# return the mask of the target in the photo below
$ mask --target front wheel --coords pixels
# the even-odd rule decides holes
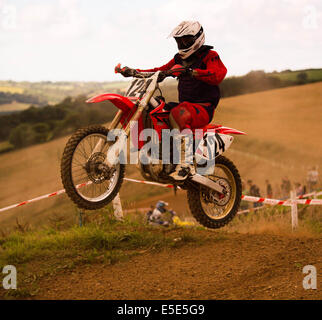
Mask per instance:
[[[125,165],[118,163],[110,168],[105,162],[109,145],[107,141],[108,130],[104,126],[94,125],[76,131],[66,144],[61,161],[61,174],[62,182],[67,194],[70,198],[78,207],[83,209],[94,210],[102,208],[112,201],[119,191],[124,177]]]
[[[210,228],[221,228],[230,222],[236,214],[239,208],[242,192],[241,178],[235,165],[230,160],[223,156],[218,156],[216,159],[214,174],[206,176],[210,179],[217,182],[226,190],[224,196],[212,190],[199,185],[192,187],[192,186],[188,188],[187,193],[189,207],[192,214],[197,221],[204,226]]]

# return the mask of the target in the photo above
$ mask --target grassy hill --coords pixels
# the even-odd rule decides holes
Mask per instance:
[[[1,104],[0,107],[0,114],[3,115],[8,113],[21,111],[29,108],[30,106],[30,104],[15,102],[10,102],[12,103],[5,104]]]
[[[306,85],[274,90],[222,99],[216,111],[214,119],[216,123],[236,128],[246,132],[247,136],[236,136],[231,149],[226,154],[237,165],[244,180],[253,179],[263,191],[265,178],[269,178],[272,183],[274,192],[277,192],[282,178],[286,175],[294,182],[301,181],[305,182],[306,173],[308,168],[313,165],[322,166],[322,152],[321,143],[322,129],[321,125],[322,113],[322,83],[315,83]],[[61,189],[60,172],[60,158],[68,136],[53,141],[24,149],[0,155],[0,208],[18,202]],[[76,210],[73,204],[64,195],[11,210],[0,214],[0,230],[4,230],[16,224],[16,217],[19,223],[29,223],[31,227],[43,224],[60,222],[69,223],[77,221]],[[168,189],[143,185],[135,189],[132,182],[125,182],[121,191],[121,198],[125,207],[130,208],[149,204],[153,200],[169,198],[171,206],[180,214],[185,215],[187,210],[183,193],[176,200]],[[135,166],[128,166],[127,177],[141,177]],[[170,98],[175,93],[169,93]]]
[[[298,74],[305,72],[307,75],[307,79],[310,81],[321,81],[322,79],[322,69],[303,69],[305,70],[287,71],[281,72],[277,72],[269,73],[269,75],[278,77],[279,78],[283,81],[296,81],[297,79]]]
[[[0,114],[6,112],[18,111],[24,109],[28,105],[42,106],[48,104],[56,104],[60,102],[68,96],[73,97],[80,95],[84,95],[89,96],[105,92],[122,93],[128,85],[129,81],[124,79],[123,81],[101,82],[53,82],[49,81],[37,82],[20,82],[0,80],[0,94],[18,94],[19,102],[28,104],[24,106],[15,103],[15,97],[11,98],[2,104],[13,102],[13,104],[0,107]],[[243,76],[226,78],[221,85],[222,93],[224,97],[239,95],[241,94],[300,84],[322,81],[322,69],[308,69],[304,70],[287,70],[280,72],[265,73],[264,71],[252,71]],[[174,92],[176,89],[176,81],[167,81],[166,89]],[[36,102],[28,103],[23,96],[33,97]],[[304,79],[297,76],[304,73]]]
[[[40,100],[45,101],[50,104],[55,104],[60,102],[68,96],[73,97],[80,95],[93,95],[104,92],[117,92],[128,85],[128,81],[102,82],[49,82],[51,81],[43,82],[28,82],[0,81],[0,92],[24,94],[39,97]]]

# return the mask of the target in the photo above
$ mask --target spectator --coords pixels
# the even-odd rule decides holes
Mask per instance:
[[[169,226],[169,221],[164,220],[164,215],[167,211],[168,212],[171,214],[171,220],[176,213],[172,210],[167,208],[168,205],[169,204],[161,200],[159,200],[156,205],[155,208],[152,206],[151,205],[151,210],[147,213],[148,221],[148,223],[154,225]]]
[[[319,175],[317,169],[317,167],[312,167],[311,170],[308,171],[307,176],[307,183],[309,192],[315,191],[314,190],[317,186]]]
[[[264,181],[266,182],[266,190],[267,198],[271,198],[273,197],[273,193],[271,184],[270,184],[269,180]]]
[[[147,220],[149,223],[150,219],[151,215],[152,215],[154,208],[153,204],[152,206],[151,204],[150,209],[147,213],[146,216],[147,216]]]
[[[259,197],[260,197],[260,191],[258,186],[254,184],[253,184],[252,180],[248,180],[248,182],[247,182],[250,189],[249,192],[250,196]],[[255,207],[263,206],[262,205],[262,203],[256,202],[255,201],[253,205],[255,209]]]
[[[296,196],[300,196],[304,195],[304,189],[302,185],[300,184],[302,183],[296,183],[295,186]]]
[[[249,195],[249,190],[248,192],[247,187],[244,180],[242,180],[242,195]],[[241,210],[245,210],[249,208],[248,202],[243,200],[242,199],[240,206]]]
[[[282,196],[285,200],[286,199],[290,196],[291,187],[291,183],[287,176],[285,176],[282,181],[281,189],[282,191]]]

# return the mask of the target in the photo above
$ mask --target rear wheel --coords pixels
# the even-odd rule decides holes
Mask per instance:
[[[206,188],[200,185],[188,188],[187,193],[189,206],[192,214],[199,223],[208,228],[221,228],[230,222],[236,214],[239,208],[242,192],[241,179],[237,169],[233,163],[230,160],[223,156],[216,157],[215,169],[213,174],[206,176],[210,179],[217,182],[223,187],[225,191],[224,196],[208,188]]]
[[[67,194],[76,205],[80,208],[91,210],[102,208],[112,201],[119,191],[124,177],[125,165],[119,163],[110,167],[104,163],[109,145],[107,141],[108,130],[102,126],[96,125],[77,130],[74,135],[70,138],[65,147],[61,162],[61,178]]]

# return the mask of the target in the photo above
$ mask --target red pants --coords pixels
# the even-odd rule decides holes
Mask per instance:
[[[208,124],[212,119],[210,119],[209,115],[204,106],[196,103],[186,102],[182,102],[170,110],[172,116],[179,127],[181,131],[186,128],[193,129],[202,128]]]

